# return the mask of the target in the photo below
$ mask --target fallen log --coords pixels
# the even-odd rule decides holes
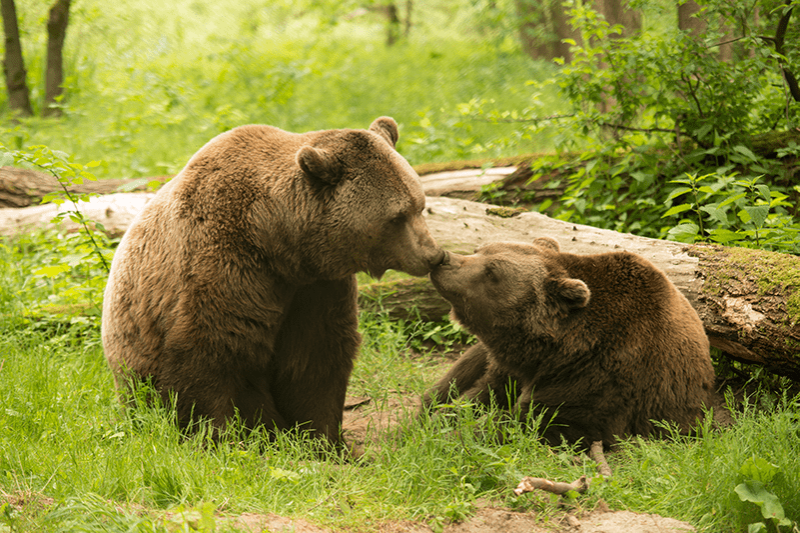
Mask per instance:
[[[40,204],[43,198],[50,193],[59,192],[63,190],[56,179],[49,174],[32,170],[6,166],[0,168],[0,208],[21,208]],[[69,192],[79,194],[99,194],[103,195],[119,192],[145,191],[149,182],[154,181],[164,182],[169,177],[157,177],[159,178],[106,179],[75,184],[68,187]]]
[[[445,249],[464,254],[472,253],[475,248],[485,243],[506,240],[528,242],[539,236],[553,237],[560,242],[562,250],[569,253],[588,254],[625,250],[642,255],[659,267],[687,298],[703,320],[711,345],[732,359],[765,367],[768,371],[800,381],[800,257],[759,250],[706,245],[692,245],[646,238],[559,221],[538,213],[526,212],[510,217],[497,216],[497,207],[458,199],[428,198],[427,222],[433,236]],[[391,286],[382,287],[383,307],[400,317],[411,301],[417,303],[413,313],[424,317],[439,316],[444,305],[436,300],[436,290],[424,280],[394,282]],[[408,291],[416,295],[410,299]]]
[[[705,245],[689,245],[640,237],[556,220],[539,213],[517,211],[459,199],[428,197],[426,216],[432,235],[447,250],[468,254],[482,244],[500,240],[530,241],[539,236],[550,236],[559,241],[564,252],[583,254],[600,253],[617,250],[627,250],[646,257],[665,273],[694,306],[704,323],[712,345],[734,360],[764,366],[768,371],[800,381],[800,257],[758,250]],[[404,280],[364,288],[361,301],[365,307],[374,306],[376,301],[393,316],[437,320],[447,313],[449,306],[425,278],[413,280]],[[97,197],[80,205],[86,217],[101,223],[112,233],[121,234],[147,200],[148,194],[124,193]],[[14,234],[33,226],[46,225],[58,210],[75,208],[67,203],[57,208],[53,204],[19,209],[0,209],[0,234]]]

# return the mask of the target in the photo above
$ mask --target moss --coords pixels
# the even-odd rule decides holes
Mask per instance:
[[[701,261],[708,264],[709,268],[705,269],[706,279],[703,291],[713,295],[718,295],[725,289],[729,292],[732,283],[748,284],[753,283],[759,295],[778,293],[785,299],[788,324],[800,323],[800,258],[794,255],[743,248],[697,247],[691,252],[701,257]]]
[[[493,215],[498,216],[504,218],[509,218],[520,215],[522,213],[527,212],[527,210],[522,208],[504,207],[494,207],[485,209],[488,215]]]

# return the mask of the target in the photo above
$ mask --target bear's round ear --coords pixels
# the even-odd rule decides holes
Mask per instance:
[[[332,185],[336,185],[342,179],[342,167],[340,162],[336,157],[324,150],[308,146],[304,146],[296,153],[296,159],[298,164],[306,176],[312,179],[319,180]]]
[[[387,140],[392,147],[395,147],[396,143],[399,138],[399,135],[397,123],[390,117],[384,117],[386,116],[377,118],[370,126],[369,130],[380,135]]]
[[[560,246],[558,242],[554,239],[550,237],[539,237],[534,240],[533,244],[540,247],[549,248],[555,251],[560,251]]]
[[[550,289],[552,294],[557,297],[570,309],[582,308],[587,306],[591,297],[591,293],[587,285],[582,280],[571,278],[561,278],[552,280]]]

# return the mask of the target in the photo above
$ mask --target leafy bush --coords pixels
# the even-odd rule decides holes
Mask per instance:
[[[796,237],[800,228],[797,208],[800,192],[795,180],[800,138],[792,134],[800,123],[800,104],[787,88],[783,77],[800,70],[800,49],[796,24],[788,30],[782,54],[775,51],[775,39],[762,37],[772,32],[779,18],[789,19],[792,5],[759,1],[761,17],[726,2],[711,0],[703,3],[703,20],[713,21],[699,37],[671,28],[650,28],[630,37],[622,37],[621,28],[611,26],[587,4],[571,3],[572,24],[582,33],[582,43],[573,43],[574,59],[544,83],[530,82],[538,90],[555,85],[569,106],[559,114],[544,116],[534,106],[501,115],[478,107],[467,112],[492,119],[516,118],[524,129],[535,132],[552,127],[558,131],[555,140],[562,155],[533,162],[534,180],[554,173],[565,177],[567,188],[555,214],[559,218],[646,236],[743,244],[791,252],[800,252]],[[735,28],[737,36],[734,60],[721,61],[717,44],[725,39],[724,28]],[[682,200],[692,176],[702,176],[702,191],[688,203]],[[657,10],[659,3],[642,1],[632,5]],[[684,208],[697,216],[691,221],[678,217]]]

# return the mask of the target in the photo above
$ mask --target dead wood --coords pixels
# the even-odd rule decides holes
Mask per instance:
[[[6,166],[0,168],[0,208],[18,208],[39,205],[42,199],[48,194],[62,190],[56,179],[51,175],[37,171]],[[160,177],[156,178],[108,179],[93,181],[88,181],[68,187],[68,191],[80,194],[88,194],[92,193],[104,195],[119,192],[145,191],[149,182],[154,180],[164,182],[169,177]]]
[[[605,477],[611,477],[612,471],[605,457],[603,450],[603,441],[594,441],[591,445],[589,452],[589,457],[597,464],[598,472]]]
[[[514,490],[514,494],[518,496],[536,490],[542,490],[559,495],[563,495],[571,491],[579,493],[584,493],[589,487],[589,483],[586,476],[581,476],[579,479],[571,483],[560,482],[556,482],[542,478],[528,477],[524,477],[519,484]]]

